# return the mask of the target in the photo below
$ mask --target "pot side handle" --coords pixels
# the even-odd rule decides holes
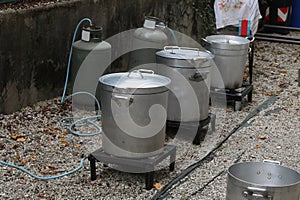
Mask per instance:
[[[255,38],[254,36],[252,37],[246,37],[246,39],[250,40],[250,43],[254,42]]]
[[[279,161],[277,161],[265,159],[264,161],[263,159],[263,163],[267,163],[274,164],[281,165],[281,162]]]
[[[213,44],[205,38],[201,38],[201,40],[210,45]]]
[[[251,187],[247,187],[247,190],[243,191],[243,195],[246,199],[251,200],[273,200],[273,196],[270,194],[268,194],[268,191],[264,188]]]
[[[120,102],[124,102],[126,104],[124,105],[130,106],[133,102],[134,101],[133,97],[124,96],[120,95],[117,95],[113,94],[111,98],[118,106],[120,106],[123,104]]]
[[[252,52],[252,48],[250,46],[248,49],[248,53],[251,53]]]
[[[197,70],[194,74],[189,77],[190,82],[191,81],[198,82],[205,81],[203,80],[207,79],[209,72],[201,72]]]

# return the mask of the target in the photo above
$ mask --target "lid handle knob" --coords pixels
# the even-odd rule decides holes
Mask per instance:
[[[128,73],[127,77],[131,77],[129,76],[133,73],[137,73],[141,76],[142,80],[144,77],[142,73],[154,74],[154,71],[153,70],[143,69],[137,69],[139,70],[134,70]]]

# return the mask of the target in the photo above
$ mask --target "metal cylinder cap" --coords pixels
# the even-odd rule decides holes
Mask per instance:
[[[92,25],[92,26],[83,27],[83,30],[90,33],[90,42],[101,42],[102,40],[102,36],[103,28],[100,26],[96,26]]]

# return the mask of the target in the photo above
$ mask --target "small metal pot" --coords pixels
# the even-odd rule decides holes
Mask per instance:
[[[147,70],[137,70],[127,73],[115,73],[102,76],[99,80],[100,84],[100,97],[102,116],[102,128],[103,132],[102,147],[105,152],[116,156],[138,158],[152,156],[160,153],[163,149],[165,136],[166,113],[168,98],[168,87],[171,81],[169,78],[159,75],[153,74],[153,71]]]
[[[279,162],[271,161],[266,161],[262,162],[251,162],[237,163],[228,168],[227,191],[226,196],[226,200],[292,200],[299,200],[300,194],[300,175],[298,172],[283,166],[281,166]]]
[[[230,89],[234,89],[238,88],[242,86],[244,70],[247,59],[247,55],[250,50],[249,46],[250,40],[239,36],[225,35],[212,35],[208,36],[204,39],[208,44],[207,49],[214,54],[214,61],[217,66],[223,80],[224,86],[226,88]],[[221,84],[219,78],[218,73],[213,71],[212,74],[212,87],[216,88],[220,88],[223,84]]]
[[[168,108],[168,121],[185,122],[195,122],[206,119],[208,117],[210,84],[210,71],[213,60],[213,55],[207,51],[201,51],[197,48],[192,48],[172,46],[166,46],[164,50],[156,52],[156,59],[158,64],[164,64],[162,65],[158,65],[157,73],[169,77],[172,81],[170,89]]]

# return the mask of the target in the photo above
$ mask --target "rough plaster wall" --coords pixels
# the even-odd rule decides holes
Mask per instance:
[[[70,45],[73,32],[79,20],[85,17],[89,17],[97,24],[103,26],[104,30],[104,39],[125,30],[140,27],[143,22],[144,16],[150,15],[159,17],[175,30],[182,32],[196,39],[212,32],[214,29],[206,24],[213,24],[214,21],[208,0],[168,0],[164,1],[158,0],[72,0],[65,2],[23,10],[0,11],[0,113],[9,113],[36,102],[42,100],[59,96],[62,92]],[[121,57],[117,64],[113,65],[113,71],[124,70]]]

